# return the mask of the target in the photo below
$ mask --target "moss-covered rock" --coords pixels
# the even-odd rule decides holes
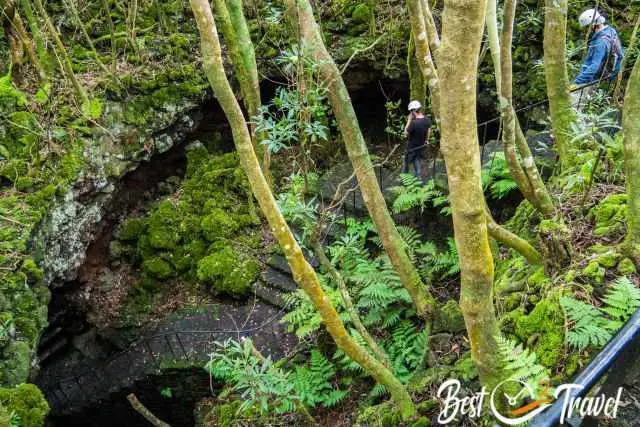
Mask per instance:
[[[558,302],[554,298],[541,299],[530,314],[526,315],[520,311],[513,312],[514,328],[515,335],[523,342],[531,343],[540,363],[547,368],[555,368],[557,364],[561,359],[564,346],[564,321],[563,312]]]
[[[438,312],[433,324],[433,333],[444,332],[458,333],[465,330],[466,328],[463,315],[459,306],[454,300],[449,300],[446,304],[442,306]]]
[[[19,420],[19,426],[24,427],[40,427],[44,426],[47,415],[49,411],[49,407],[47,402],[39,389],[34,384],[21,384],[14,388],[0,388],[0,405],[4,406],[8,413],[15,413]]]
[[[12,386],[19,384],[25,380],[28,376],[31,363],[31,347],[28,342],[16,340],[11,340],[2,351],[2,359],[0,362],[0,384]]]
[[[600,284],[604,283],[605,275],[606,275],[606,271],[597,261],[593,261],[588,264],[586,268],[582,270],[582,275],[590,279],[597,284]]]
[[[471,353],[467,351],[455,364],[454,370],[455,368],[456,377],[464,381],[471,381],[479,377],[479,373],[476,365],[473,361],[471,357]]]
[[[120,240],[126,241],[130,241],[138,239],[142,235],[145,230],[145,222],[140,218],[131,218],[120,224],[120,226],[116,230],[115,237]]]
[[[236,252],[230,247],[225,247],[199,260],[197,274],[199,279],[210,284],[217,293],[224,293],[236,297],[244,295],[251,289],[251,286],[256,279],[260,269],[259,265],[254,261],[242,256]]]
[[[618,274],[623,275],[627,275],[634,274],[637,272],[636,267],[633,261],[629,258],[623,258],[619,263],[617,267],[617,270]]]
[[[601,237],[608,236],[608,237],[620,235],[624,233],[627,213],[627,194],[615,194],[605,198],[596,206],[590,210],[590,216],[595,222],[593,234],[597,237]]]
[[[169,278],[174,275],[174,270],[171,264],[159,257],[156,257],[145,260],[143,264],[143,268],[145,273],[152,277],[163,280]]]
[[[207,240],[212,241],[230,236],[238,230],[239,225],[228,213],[221,209],[216,208],[208,215],[203,218],[200,225],[203,233]]]
[[[607,252],[600,255],[596,257],[594,261],[598,263],[601,266],[605,268],[611,268],[615,267],[622,256],[618,253],[613,250]]]

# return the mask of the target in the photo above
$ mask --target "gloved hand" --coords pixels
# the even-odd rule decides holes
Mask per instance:
[[[568,88],[570,92],[572,92],[578,89],[579,86],[574,83],[570,84]]]

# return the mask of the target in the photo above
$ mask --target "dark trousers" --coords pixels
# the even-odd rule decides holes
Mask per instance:
[[[408,149],[405,155],[403,164],[402,173],[408,174],[411,165],[415,170],[414,175],[421,180],[421,163],[423,148],[417,149]]]

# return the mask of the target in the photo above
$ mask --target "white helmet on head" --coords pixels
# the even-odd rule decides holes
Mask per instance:
[[[422,108],[422,104],[419,101],[415,100],[411,102],[410,102],[408,106],[408,110],[411,111],[418,110]]]
[[[597,10],[593,9],[588,9],[581,14],[579,18],[579,22],[581,27],[585,27],[590,25],[603,24],[606,20],[606,18],[600,14]]]

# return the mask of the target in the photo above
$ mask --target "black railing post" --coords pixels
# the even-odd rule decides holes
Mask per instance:
[[[186,360],[188,360],[188,355],[183,344],[179,334],[181,333],[179,332],[175,332],[175,335],[178,341],[178,342]]]
[[[168,335],[164,335],[165,341],[170,351],[173,358],[175,359],[176,357],[175,353],[173,350],[173,348],[170,341],[168,337]]]

